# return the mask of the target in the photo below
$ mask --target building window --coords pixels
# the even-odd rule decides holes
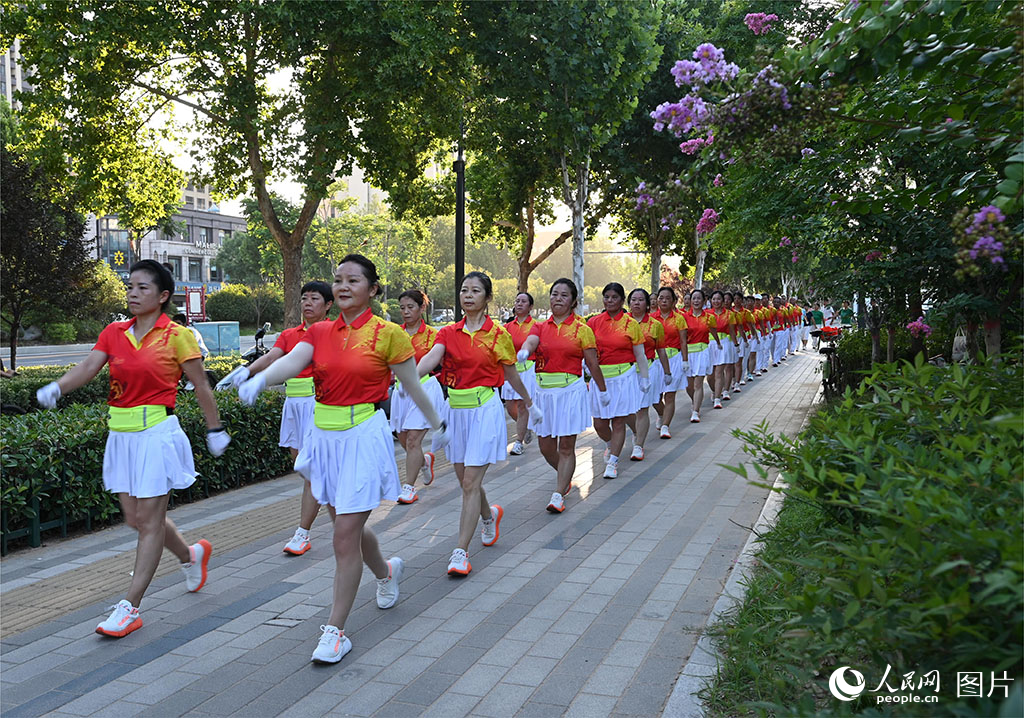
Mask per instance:
[[[196,239],[197,243],[201,245],[209,243],[211,239],[210,235],[212,231],[207,227],[197,227],[197,235]]]
[[[221,281],[222,279],[220,271],[216,265],[211,262],[210,267],[210,281],[212,282]]]
[[[204,198],[198,198],[197,201],[197,205],[198,209],[205,209],[206,207],[206,202]]]
[[[194,199],[191,195],[186,195],[185,198],[185,203],[186,207],[193,208],[194,206]]]
[[[169,256],[167,257],[167,261],[171,266],[171,272],[174,279],[179,281],[182,277],[182,256]]]
[[[202,258],[189,257],[188,262],[188,281],[193,282],[202,282]]]
[[[97,240],[99,253],[99,258],[105,261],[116,271],[126,276],[133,259],[130,249],[127,230],[119,229],[117,217],[105,217],[100,220]]]

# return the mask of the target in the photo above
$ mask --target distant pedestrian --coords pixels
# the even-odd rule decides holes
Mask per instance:
[[[501,388],[501,397],[510,416],[516,423],[516,438],[509,452],[513,455],[521,455],[524,450],[524,445],[530,442],[533,432],[529,427],[529,417],[525,401],[506,381]],[[512,338],[515,351],[519,351],[536,322],[531,314],[534,304],[533,296],[528,292],[521,292],[516,295],[513,307],[514,316],[504,326]],[[516,368],[524,385],[532,395],[536,387],[534,361],[532,356],[523,361],[517,361]]]

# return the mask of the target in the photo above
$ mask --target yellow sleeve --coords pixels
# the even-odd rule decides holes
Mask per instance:
[[[655,320],[651,322],[651,336],[655,339],[655,348],[663,348],[665,340],[665,331],[663,326],[660,321]]]
[[[176,361],[179,365],[192,359],[201,358],[202,355],[195,337],[190,329],[171,323],[168,327],[168,331],[171,332],[171,341],[173,348]]]
[[[387,364],[399,364],[414,356],[415,354],[410,337],[401,327],[394,323],[386,322],[383,331],[385,335],[385,340],[382,344],[384,349],[383,355]]]
[[[596,338],[592,329],[587,325],[583,323],[577,335],[581,349],[596,349]]]
[[[636,322],[631,316],[627,324],[627,331],[633,345],[644,344],[644,339],[643,332],[638,322]]]
[[[502,326],[495,324],[498,334],[494,347],[494,351],[498,362],[505,365],[515,364],[516,360],[516,353],[513,340],[509,332]]]

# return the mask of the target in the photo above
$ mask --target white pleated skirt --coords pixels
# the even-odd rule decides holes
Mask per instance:
[[[394,453],[394,441],[383,410],[377,410],[370,419],[347,430],[325,430],[313,425],[307,434],[304,444],[295,461],[295,470],[309,480],[314,498],[322,505],[331,505],[339,515],[374,510],[383,500],[396,501],[400,494],[401,488]]]
[[[306,397],[287,397],[283,406],[279,437],[279,446],[292,449],[301,450],[304,436],[313,425],[313,417],[315,405],[315,396]]]
[[[422,412],[405,391],[396,388],[391,397],[390,429],[396,432],[411,430],[419,430],[431,428],[430,423]],[[426,382],[420,383],[438,416],[443,416],[445,402],[442,389],[436,377],[431,376]]]
[[[735,348],[730,339],[727,337],[721,340],[721,348],[718,342],[712,341],[709,344],[710,359],[712,366],[716,366],[729,364],[735,361],[734,357],[730,359],[732,352]]]
[[[528,393],[532,396],[536,388],[535,369],[535,365],[531,365],[525,372],[519,372],[519,376],[523,383]],[[500,396],[503,401],[523,399],[506,380],[501,389]]]
[[[670,383],[664,387],[663,391],[668,393],[680,391],[685,387],[686,374],[683,370],[683,358],[681,352],[669,357],[669,365],[672,379]]]
[[[186,489],[194,483],[196,475],[192,448],[187,437],[181,428],[177,417],[172,415],[160,423],[142,431],[132,432],[109,431],[103,461],[103,486],[112,493],[126,493],[135,498],[147,498],[161,496],[169,493],[171,489]]]
[[[747,340],[746,346],[747,350],[747,355],[757,352],[759,349],[759,341],[756,337],[752,337]]]
[[[739,345],[738,349],[734,347],[734,357],[733,355],[734,362],[740,361],[746,358],[748,353],[748,341],[744,338],[738,338]]]
[[[542,423],[530,422],[530,427],[539,437],[575,436],[591,428],[592,422],[587,385],[581,378],[568,386],[559,388],[543,388],[538,385],[534,401],[544,414]]]
[[[595,383],[591,382],[591,394],[590,401],[592,414],[594,418],[608,419],[635,414],[640,404],[640,395],[636,368],[635,365],[624,373],[612,378],[605,377],[606,389],[611,399],[610,403],[606,406],[602,405],[598,398],[599,392]]]
[[[507,457],[507,430],[503,406],[498,397],[498,392],[494,389],[494,396],[479,407],[465,408],[453,408],[447,404],[445,411],[450,441],[445,450],[450,463],[471,466],[484,466],[504,461]]]
[[[645,409],[658,402],[664,389],[664,370],[659,359],[657,357],[649,363],[648,368],[650,383],[649,389],[646,393],[640,392],[640,400],[639,409]],[[639,393],[639,375],[637,375],[638,391]]]
[[[711,357],[710,348],[695,352],[691,350],[688,354],[689,367],[688,377],[705,376],[712,374],[713,370],[713,366],[711,362]]]

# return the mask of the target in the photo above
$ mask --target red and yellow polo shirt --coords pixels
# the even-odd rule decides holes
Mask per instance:
[[[533,327],[538,322],[529,314],[525,320],[521,322],[514,318],[503,326],[509,333],[512,338],[514,347],[517,352],[521,349],[523,344],[529,335]],[[531,355],[530,360],[535,359]]]
[[[665,332],[664,325],[650,314],[646,314],[639,322],[637,322],[643,334],[644,340],[645,355],[649,362],[655,358],[656,350],[665,347]]]
[[[192,331],[173,322],[162,313],[152,329],[139,340],[132,331],[137,319],[109,324],[101,333],[93,349],[106,353],[110,371],[110,389],[108,400],[110,406],[122,408],[149,405],[175,406],[177,386],[182,374],[181,364],[202,356]]]
[[[349,325],[341,315],[333,322],[319,322],[308,328],[301,341],[309,343],[313,346],[312,370],[317,403],[335,406],[352,406],[358,404],[379,402],[387,398],[391,374],[390,365],[402,363],[415,355],[409,337],[400,326],[377,317],[368,308]]]
[[[445,346],[445,353],[441,368],[440,380],[443,385],[455,389],[467,389],[477,387],[500,387],[505,381],[503,366],[515,364],[515,351],[512,338],[507,330],[488,316],[480,330],[471,333],[465,329],[465,319],[441,329],[434,343]]]
[[[280,349],[286,354],[302,341],[309,327],[304,322],[298,326],[283,330],[279,335],[274,344],[274,348]],[[312,377],[312,364],[310,364],[299,373],[295,378],[307,378]]]
[[[428,325],[421,319],[419,326],[413,334],[408,334],[410,327],[403,324],[402,327],[406,332],[410,339],[415,353],[415,358],[417,362],[428,353],[435,343],[438,332],[436,328]]]
[[[587,324],[593,331],[596,339],[600,365],[610,365],[632,363],[636,360],[633,351],[633,346],[644,344],[643,333],[638,324],[627,312],[620,310],[619,314],[613,318],[606,310],[588,320]]]
[[[708,344],[711,329],[716,327],[716,320],[714,316],[711,312],[704,311],[698,316],[689,313],[684,315],[687,331],[687,341],[688,345]]]
[[[535,355],[537,373],[566,373],[578,376],[582,375],[583,350],[596,348],[596,339],[593,331],[577,314],[571,314],[560,324],[556,323],[553,317],[543,322],[536,322],[529,334],[539,336],[539,344]]]
[[[683,312],[674,310],[668,315],[662,315],[660,310],[656,310],[649,315],[660,322],[663,326],[665,338],[665,348],[673,348],[681,351],[681,346],[679,333],[686,325]]]

